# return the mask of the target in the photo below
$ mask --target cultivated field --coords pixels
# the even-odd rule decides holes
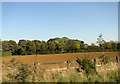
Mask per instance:
[[[73,61],[75,61],[77,56],[79,58],[82,60],[83,59],[95,59],[93,58],[101,59],[101,56],[103,56],[103,54],[107,56],[105,57],[111,58],[109,57],[114,57],[119,56],[120,52],[88,52],[90,53],[86,52],[88,53],[76,53],[60,54],[56,54],[40,55],[36,55],[38,56],[34,55],[18,56],[9,57],[5,58],[2,58],[2,65],[9,65],[10,61],[14,58],[16,63],[17,62],[27,64],[33,64],[34,62],[43,63],[47,63],[60,62],[64,62],[68,60]],[[43,65],[39,65],[39,70],[50,69],[62,68],[66,68],[67,67],[67,63],[62,63],[64,64],[53,64]],[[117,64],[112,63],[111,65],[106,65],[96,69],[101,73],[102,72],[106,72],[106,69],[108,73],[109,69],[113,71],[115,71],[117,68]],[[51,72],[43,72],[45,71],[39,73],[40,76],[38,76],[43,78],[43,79],[47,80],[51,80],[52,79],[49,79],[51,77],[52,77],[57,73],[58,75],[58,72],[53,71]],[[71,67],[74,67],[78,66],[78,63],[71,63]],[[2,72],[5,73],[6,73],[6,70],[8,69],[2,68]],[[67,73],[66,71],[63,71],[59,73],[64,73],[64,72]],[[14,72],[13,68],[11,71],[10,69],[10,72]],[[5,76],[5,74],[3,77],[5,80],[6,82]],[[74,70],[71,70],[73,71],[69,73],[73,73]],[[78,75],[80,74],[78,73],[77,73]],[[76,74],[75,77],[77,77]],[[41,79],[40,77],[40,82],[41,80]],[[47,77],[48,77],[48,79],[47,79]],[[80,81],[79,79],[78,81]],[[101,81],[103,81],[102,79]]]
[[[120,52],[87,52],[85,53],[75,53],[61,54],[54,54],[40,55],[33,55],[19,56],[15,56],[6,58],[2,58],[2,62],[3,64],[1,65],[4,65],[14,58],[15,60],[16,61],[22,63],[29,64],[33,64],[34,62],[43,63],[59,62],[63,62],[68,60],[73,61],[75,61],[77,56],[78,57],[81,59],[92,59],[96,58],[100,59],[100,57],[104,54],[109,58],[110,57],[114,57],[119,56]],[[66,67],[66,64],[55,64],[53,65],[41,65],[41,68],[45,68],[43,67],[48,68],[48,67],[51,68],[62,67]]]
[[[20,62],[28,64],[31,63],[38,62],[43,63],[56,62],[67,61],[68,59],[72,61],[76,60],[76,57],[79,57],[81,59],[87,58],[88,59],[100,58],[103,54],[107,55],[107,57],[112,57],[119,56],[120,52],[88,52],[84,53],[74,53],[60,54],[54,54],[40,55],[31,55],[19,56],[15,56],[6,58],[2,58],[3,64],[5,63],[3,62],[8,62],[13,58],[17,60],[15,61],[20,61]]]

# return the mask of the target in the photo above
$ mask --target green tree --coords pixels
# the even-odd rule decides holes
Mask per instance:
[[[94,43],[90,43],[92,44],[88,47],[88,51],[94,51],[92,52],[98,51],[98,45],[97,47]]]
[[[118,48],[117,42],[111,41],[110,42],[112,47],[112,51],[115,51],[113,52],[117,51],[117,46]]]
[[[84,51],[85,49],[84,44],[85,46],[84,41],[81,41],[76,39],[75,41],[79,44],[80,48],[80,51]]]
[[[68,41],[70,39],[66,37],[63,37],[62,40],[64,41]]]
[[[20,55],[26,55],[27,53],[25,49],[21,47],[17,49],[17,54]]]
[[[120,53],[120,42],[118,42],[117,45],[117,51],[119,51]]]
[[[34,41],[36,48],[36,54],[40,54],[41,41],[37,40],[34,40]]]
[[[106,51],[112,51],[112,46],[110,42],[106,42],[104,43]]]
[[[26,47],[27,41],[23,39],[24,40],[19,40],[18,44],[21,48],[26,49]]]
[[[47,43],[44,41],[42,41],[40,45],[40,53],[42,54],[46,54],[47,52]]]
[[[1,52],[2,50],[2,54],[3,58],[5,56],[11,56],[12,55],[11,50],[10,50],[8,41],[2,41],[2,47],[1,45],[2,49]]]
[[[80,45],[74,40],[71,39],[67,41],[67,51],[70,52],[76,52],[80,49]]]
[[[9,42],[8,40],[9,46],[9,50],[11,50],[12,54],[12,55],[16,55],[17,54],[16,50],[17,52],[18,47],[17,43],[15,41],[11,40]]]
[[[31,55],[36,54],[36,47],[34,41],[27,40],[26,49],[28,55]]]
[[[26,55],[27,54],[26,47],[27,41],[23,39],[21,40],[19,40],[18,44],[19,48],[17,50],[17,54],[20,55]]]
[[[2,50],[5,51],[9,51],[9,45],[8,41],[2,41]]]
[[[60,38],[53,38],[52,41],[54,41],[56,45],[56,49],[55,49],[57,53],[65,52],[64,51],[64,41]]]
[[[103,44],[105,43],[105,40],[103,38],[102,32],[97,39],[97,42],[99,46],[100,50],[100,51],[104,51],[105,48]]]
[[[55,53],[56,45],[54,41],[50,40],[48,40],[47,43],[48,48],[50,52],[51,53]]]
[[[64,43],[63,46],[63,51],[61,52],[66,53],[68,49],[68,44],[66,43],[70,40],[68,39],[70,38],[64,37],[62,39]]]

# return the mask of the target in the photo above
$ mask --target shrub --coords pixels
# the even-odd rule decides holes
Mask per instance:
[[[78,62],[80,66],[81,64],[81,69],[82,69],[88,74],[96,72],[96,70],[95,65],[90,62],[90,60],[86,59],[80,60],[79,58],[76,60],[77,64]]]
[[[11,51],[2,51],[2,57],[7,57],[12,56],[12,55]]]
[[[107,56],[108,55],[104,54],[100,57],[104,60],[101,61],[105,64],[104,65],[110,62],[110,61]]]

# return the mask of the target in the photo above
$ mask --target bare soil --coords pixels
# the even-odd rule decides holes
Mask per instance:
[[[54,54],[40,55],[31,55],[19,56],[15,56],[6,58],[2,58],[2,65],[6,65],[6,63],[8,63],[14,58],[16,62],[18,62],[26,64],[32,64],[36,62],[41,63],[45,63],[60,62],[64,62],[68,60],[73,61],[75,61],[77,57],[82,60],[83,59],[95,59],[93,58],[102,59],[100,58],[104,53],[108,58],[113,57],[119,56],[120,52],[87,52],[85,53],[74,53],[60,54]],[[67,67],[67,64],[65,63],[63,64],[54,64],[42,65],[38,66],[42,69],[49,68],[58,68],[58,67],[60,68]],[[76,66],[73,64],[72,62],[71,66]]]

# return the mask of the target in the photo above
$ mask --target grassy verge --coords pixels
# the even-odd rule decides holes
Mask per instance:
[[[110,71],[99,73],[91,74],[87,75],[82,73],[74,72],[73,71],[71,72],[72,71],[62,72],[51,73],[49,74],[47,73],[46,77],[45,74],[42,73],[42,72],[38,74],[37,79],[36,81],[35,75],[33,76],[34,75],[27,77],[29,78],[25,81],[28,82],[72,82],[70,83],[75,82],[96,82],[94,83],[101,82],[118,82],[119,81],[118,76],[118,71],[117,70],[115,71]],[[14,82],[3,78],[3,82],[7,82],[5,81],[9,82],[7,81]]]
[[[10,71],[14,71],[15,69],[10,68],[7,70],[8,75],[4,75],[3,78],[3,82],[9,82],[7,81],[12,82],[72,82],[70,83],[77,82],[96,82],[94,83],[103,82],[119,82],[120,80],[118,75],[120,75],[120,73],[118,73],[118,67],[116,65],[112,65],[108,67],[111,68],[115,68],[110,70],[109,70],[107,66],[103,66],[103,69],[98,68],[100,69],[97,71],[92,71],[95,69],[91,67],[94,65],[87,65],[91,63],[88,61],[80,61],[80,63],[82,66],[81,70],[74,70],[76,69],[72,70],[68,69],[66,72],[66,70],[62,71],[48,71],[36,72],[36,67],[32,67],[22,64],[20,65],[22,66],[15,66],[19,64],[19,63],[14,60],[16,59],[13,59],[9,62],[15,67],[16,67],[17,72],[20,72],[18,73],[11,74]],[[90,73],[86,72],[89,71]]]
[[[88,75],[84,74],[80,74],[76,72],[77,73],[69,72],[65,73],[67,74],[63,73],[65,74],[58,73],[53,75],[54,76],[49,77],[49,79],[45,80],[44,79],[40,79],[39,83],[40,82],[118,82],[119,81],[118,78],[118,71],[108,71],[110,72],[102,73],[92,74]]]

